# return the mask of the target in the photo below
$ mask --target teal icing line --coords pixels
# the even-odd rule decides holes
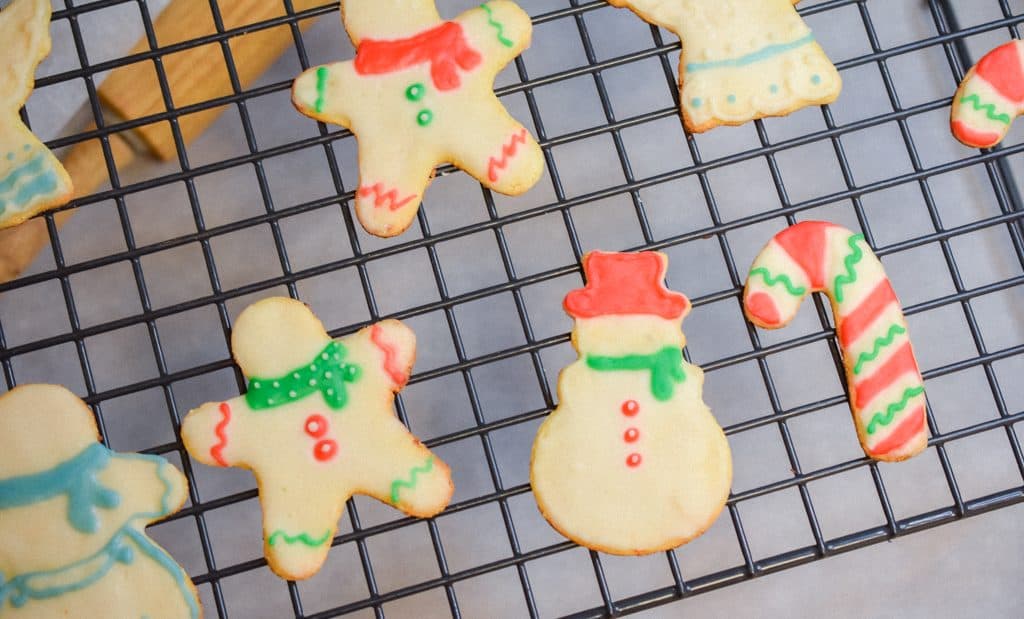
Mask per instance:
[[[45,169],[45,155],[41,152],[25,163],[15,168],[2,180],[0,180],[0,194],[5,194],[13,191],[18,182],[24,177],[40,175]]]
[[[809,33],[805,36],[792,42],[770,45],[751,53],[735,58],[695,63],[687,63],[685,70],[689,73],[727,67],[738,68],[766,60],[811,43],[815,40],[813,34]]]
[[[140,532],[130,527],[126,532],[128,536],[132,538],[143,552],[167,571],[174,579],[189,609],[191,619],[197,619],[199,612],[198,605],[192,590],[186,582],[186,576],[182,568],[161,548]]]
[[[14,204],[19,210],[24,208],[35,198],[53,193],[57,190],[58,182],[56,173],[51,169],[21,186],[18,190],[14,198]]]

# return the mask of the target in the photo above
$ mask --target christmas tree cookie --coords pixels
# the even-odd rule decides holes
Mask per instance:
[[[541,512],[558,531],[579,544],[613,554],[640,555],[676,547],[703,533],[719,514],[728,497],[732,474],[731,453],[724,433],[702,400],[703,371],[683,360],[684,337],[680,326],[691,305],[685,296],[665,289],[663,282],[668,259],[661,253],[647,252],[633,254],[592,252],[584,257],[583,265],[588,280],[585,288],[571,292],[564,301],[565,310],[576,320],[571,338],[580,358],[561,372],[558,383],[559,405],[538,430],[531,459],[531,484]]]
[[[804,298],[811,292],[824,292],[830,298],[844,361],[854,421],[862,447],[869,457],[882,461],[900,461],[918,454],[927,447],[926,401],[923,382],[910,340],[908,327],[899,302],[881,263],[861,235],[831,223],[808,221],[790,227],[777,234],[766,246],[753,263],[743,292],[746,317],[759,326],[771,329],[784,327],[794,318]]]
[[[51,385],[29,385],[16,388],[0,397],[0,541],[0,616],[7,618],[74,617],[78,619],[111,617],[196,619],[202,615],[194,587],[183,569],[145,534],[144,527],[179,510],[187,497],[187,482],[181,473],[161,457],[113,452],[100,443],[92,413],[80,399],[62,387]]]
[[[1024,43],[1015,40],[997,47],[984,56],[966,75],[954,97],[951,113],[951,126],[954,136],[965,145],[980,148],[993,147],[1005,137],[1013,120],[1024,111]]]
[[[349,128],[359,140],[360,183],[355,193],[356,214],[368,232],[383,237],[397,236],[411,224],[436,165],[449,162],[466,171],[490,189],[514,196],[525,192],[539,180],[543,166],[542,151],[526,129],[509,115],[492,90],[497,73],[530,45],[531,18],[514,3],[506,0],[491,0],[449,21],[442,21],[432,0],[341,0],[344,25],[357,48],[355,60],[311,68],[295,81],[291,100],[300,112],[315,119]]]
[[[691,132],[702,132],[720,125],[737,125],[759,118],[785,115],[807,106],[831,103],[838,97],[842,86],[841,77],[793,6],[800,0],[609,0],[611,5],[629,8],[645,20],[677,33],[682,42],[679,77],[681,107],[685,125]]]
[[[289,298],[269,298],[251,305],[237,318],[232,335],[233,355],[249,381],[247,394],[227,401],[206,404],[189,413],[182,425],[182,438],[191,456],[207,465],[247,467],[256,475],[263,512],[264,548],[270,567],[284,579],[305,579],[316,573],[325,560],[345,503],[355,493],[370,495],[416,517],[430,517],[445,509],[454,491],[448,466],[430,452],[396,417],[393,407],[394,394],[406,384],[415,358],[415,335],[399,321],[387,320],[335,341],[308,307]]]
[[[18,112],[28,99],[33,89],[35,68],[49,52],[51,43],[49,30],[51,10],[51,0],[13,0],[9,5],[0,8],[0,228],[16,225],[42,211],[59,206],[70,200],[73,190],[70,177],[57,159],[25,125]]]

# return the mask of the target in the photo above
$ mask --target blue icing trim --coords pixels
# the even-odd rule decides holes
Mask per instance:
[[[730,94],[729,96],[728,94],[727,101],[730,103],[735,103],[737,98],[736,97],[734,94]]]
[[[111,457],[111,451],[99,443],[93,443],[76,456],[50,469],[39,473],[0,480],[0,510],[32,504],[62,495],[67,495],[67,519],[75,529],[84,533],[93,533],[100,527],[96,508],[111,509],[120,505],[120,494],[99,484],[95,474],[105,468]]]
[[[16,167],[4,178],[0,182],[0,215],[10,207],[21,210],[28,206],[34,199],[55,193],[59,186],[59,179],[57,173],[51,164],[47,153],[43,152],[37,154],[29,160]],[[8,153],[8,160],[13,159],[13,153]]]
[[[94,473],[106,466],[112,458],[141,461],[155,466],[157,475],[164,487],[157,511],[134,512],[103,547],[94,554],[62,567],[23,574],[7,580],[0,573],[0,610],[9,601],[14,608],[23,607],[30,599],[47,599],[82,590],[102,579],[116,564],[131,565],[136,559],[136,549],[162,567],[174,581],[186,604],[192,619],[197,619],[199,615],[198,605],[183,569],[162,549],[135,527],[136,520],[152,521],[170,514],[173,509],[171,498],[174,486],[168,474],[173,467],[160,457],[137,454],[115,454],[99,443],[95,443],[73,458],[44,473],[0,481],[0,509],[31,504],[66,491],[62,482],[48,488],[32,488],[34,483],[51,481],[61,477],[57,472],[66,473],[80,471],[77,475],[73,473],[64,477],[89,479],[84,485],[92,484],[97,488]],[[47,584],[47,580],[56,581],[69,575],[75,577],[71,582],[60,584]],[[71,516],[69,494],[69,521]]]
[[[694,98],[691,100],[691,104],[694,108],[698,108],[702,105],[703,101],[699,98]]]
[[[813,34],[809,33],[805,36],[792,42],[770,45],[751,53],[735,58],[704,62],[687,63],[685,69],[688,73],[727,67],[738,68],[766,60],[811,43],[815,40]]]
[[[15,168],[2,180],[0,180],[0,194],[5,193],[9,193],[14,190],[17,183],[26,177],[33,177],[43,173],[46,168],[46,158],[43,153],[39,153],[31,159]]]

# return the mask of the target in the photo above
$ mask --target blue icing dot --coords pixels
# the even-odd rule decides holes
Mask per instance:
[[[15,155],[14,154],[13,152],[9,152],[6,156],[7,160],[11,161],[14,160]]]
[[[31,149],[31,145],[30,144],[26,144],[23,146],[23,150],[27,152],[28,151]]]
[[[700,98],[693,98],[691,101],[691,105],[696,108],[700,107],[701,106],[703,102]]]
[[[774,94],[778,93],[779,89],[778,85],[776,84],[771,84],[769,89],[772,94]]]
[[[820,75],[816,74],[811,76],[811,80],[812,84],[817,85],[821,83],[821,79]]]
[[[730,103],[735,103],[736,101],[736,97],[734,94],[730,94],[729,96],[728,94],[727,101]]]

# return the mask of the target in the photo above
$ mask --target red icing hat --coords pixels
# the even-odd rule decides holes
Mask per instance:
[[[666,319],[677,319],[689,312],[690,304],[685,295],[668,290],[664,285],[664,278],[667,267],[667,258],[662,254],[655,252],[625,253],[610,253],[594,251],[584,255],[583,265],[587,281],[585,288],[571,291],[564,300],[564,307],[568,314],[575,318],[590,318],[607,315],[627,315],[646,314],[659,316]]]

